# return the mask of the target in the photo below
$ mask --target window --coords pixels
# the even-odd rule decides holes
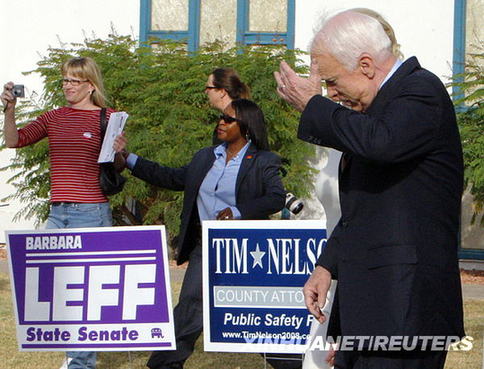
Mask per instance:
[[[454,4],[454,45],[453,72],[454,76],[465,72],[465,68],[466,62],[477,63],[482,69],[484,66],[481,61],[470,59],[470,54],[475,54],[482,55],[483,51],[482,42],[484,38],[484,30],[482,27],[482,18],[484,14],[484,3],[480,0],[456,0]],[[462,201],[461,226],[461,243],[459,249],[459,258],[464,259],[475,259],[484,260],[484,230],[480,224],[484,215],[480,214],[473,220],[474,211],[473,198],[468,188],[464,193]],[[459,98],[462,94],[460,90],[454,85],[453,90],[454,99]],[[464,110],[467,107],[459,107]],[[464,142],[464,150],[466,145]]]
[[[295,0],[224,0],[222,7],[220,0],[141,0],[140,41],[145,42],[152,37],[182,41],[186,42],[188,51],[194,51],[202,44],[219,40],[226,42],[230,48],[237,42],[246,45],[265,45],[272,44],[285,45],[289,48],[294,48],[295,4]]]
[[[246,45],[257,45],[280,44],[287,45],[288,48],[294,48],[295,0],[275,0],[271,1],[261,0],[237,0],[237,42]]]
[[[140,42],[145,42],[150,38],[170,39],[187,43],[187,50],[192,51],[197,50],[199,43],[199,34],[200,0],[141,0]]]

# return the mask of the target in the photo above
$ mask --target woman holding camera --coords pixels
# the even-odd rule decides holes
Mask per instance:
[[[132,154],[127,155],[127,165],[133,175],[157,186],[173,190],[184,191],[183,207],[177,249],[177,263],[181,264],[189,260],[181,290],[179,302],[174,311],[175,332],[177,349],[173,351],[161,351],[153,353],[147,365],[153,369],[183,368],[183,364],[193,351],[195,342],[203,330],[202,296],[202,267],[201,222],[205,220],[254,219],[266,219],[283,208],[285,201],[285,193],[279,173],[280,161],[278,156],[269,151],[269,147],[263,113],[254,102],[245,99],[233,100],[224,110],[216,127],[217,138],[223,143],[218,145],[207,147],[197,152],[186,166],[179,168],[169,168],[142,158]],[[125,150],[126,138],[119,136],[115,143],[115,150],[120,151]]]
[[[70,59],[62,65],[62,87],[67,105],[44,113],[21,129],[17,129],[15,115],[16,96],[12,93],[13,82],[6,83],[0,97],[4,107],[4,134],[6,147],[17,148],[33,144],[47,136],[49,140],[50,178],[51,182],[50,200],[51,206],[46,227],[50,229],[112,226],[112,218],[108,198],[102,192],[99,181],[100,168],[97,162],[102,142],[100,135],[100,119],[101,109],[106,107],[102,78],[99,68],[93,59],[86,57]],[[96,360],[96,352],[68,352],[68,369],[95,368]],[[114,110],[106,108],[106,120]]]

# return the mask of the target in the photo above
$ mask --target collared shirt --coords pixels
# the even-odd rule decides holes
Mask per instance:
[[[393,75],[403,63],[403,61],[399,59],[397,59],[397,60],[390,71],[385,78],[379,87],[379,91],[382,87]]]
[[[239,210],[236,207],[236,198],[235,189],[238,172],[244,156],[251,142],[248,142],[239,152],[239,153],[226,164],[226,145],[222,144],[214,148],[215,161],[212,167],[207,173],[198,193],[197,199],[197,203],[200,221],[207,220],[215,220],[218,212],[228,207],[231,208],[234,219],[240,219],[241,215]],[[132,170],[136,164],[138,157],[136,154],[130,153],[126,160],[128,169]]]
[[[236,195],[235,191],[237,176],[244,156],[251,142],[248,142],[239,152],[238,154],[226,163],[227,154],[226,149],[226,144],[221,144],[214,149],[215,160],[212,167],[207,173],[200,187],[197,199],[197,203],[200,220],[214,220],[220,211],[228,207],[232,210],[233,218],[240,219],[241,215],[239,210],[236,207]]]

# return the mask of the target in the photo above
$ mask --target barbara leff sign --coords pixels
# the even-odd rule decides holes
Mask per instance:
[[[305,351],[313,318],[305,307],[302,288],[314,268],[318,258],[326,244],[326,231],[324,221],[292,221],[288,220],[270,221],[245,221],[203,222],[204,271],[204,345],[206,351],[215,351],[285,353],[301,353]]]
[[[17,338],[20,350],[70,351],[83,350],[95,351],[146,350],[173,350],[175,346],[165,230],[163,226],[145,226],[141,227],[129,227],[61,229],[38,231],[7,231],[6,236],[10,274],[17,325]]]

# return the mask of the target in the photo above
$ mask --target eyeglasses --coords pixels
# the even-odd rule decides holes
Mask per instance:
[[[219,89],[219,87],[213,86],[205,86],[204,91],[205,93],[207,90],[214,89]]]
[[[236,118],[225,114],[221,114],[219,117],[219,120],[223,120],[226,124],[230,124],[234,122],[237,122],[242,123],[242,121]]]
[[[65,78],[63,79],[62,80],[62,84],[65,85],[69,84],[69,83],[73,86],[78,86],[82,83],[90,81],[88,80],[81,80]]]

